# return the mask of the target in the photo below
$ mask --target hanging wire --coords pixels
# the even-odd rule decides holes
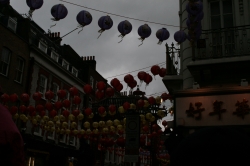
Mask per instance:
[[[115,77],[127,74],[138,71],[152,67],[153,66],[150,66],[146,67],[132,71],[125,73],[113,76],[106,77],[106,79]],[[163,65],[167,62],[160,62],[162,63],[158,63],[158,65],[162,66]]]
[[[60,1],[70,4],[81,7],[91,10],[96,11],[107,14],[116,16],[129,19],[138,21],[150,23],[155,24],[167,26],[171,27],[175,27],[182,28],[182,27],[174,25],[169,24],[165,24],[156,22],[149,21],[135,18],[125,16],[112,13],[107,12],[100,10],[88,7],[74,3],[63,0],[60,0]]]

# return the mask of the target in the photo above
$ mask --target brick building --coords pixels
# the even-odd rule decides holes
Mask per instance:
[[[24,17],[17,12],[9,5],[5,6],[0,6],[0,36],[2,40],[0,42],[0,83],[2,93],[12,94],[15,93],[19,96],[23,93],[28,93],[30,97],[29,105],[34,105],[38,103],[31,96],[36,92],[42,93],[42,98],[38,104],[44,104],[47,102],[45,98],[45,92],[51,90],[56,94],[59,89],[64,89],[67,93],[66,98],[69,98],[69,89],[73,86],[79,90],[79,95],[82,101],[79,107],[80,112],[87,107],[91,107],[92,103],[96,101],[95,96],[96,84],[99,80],[107,83],[107,80],[100,75],[96,70],[96,61],[94,56],[86,57],[82,57],[74,51],[70,45],[61,45],[61,38],[59,32],[54,33],[46,32],[38,25],[33,21],[28,18]],[[26,144],[26,153],[27,161],[33,161],[38,164],[46,164],[48,162],[65,164],[67,158],[72,151],[72,155],[75,150],[79,148],[79,138],[70,135],[67,140],[65,135],[60,138],[56,137],[55,131],[47,134],[40,127],[39,123],[34,127],[29,119],[24,125],[19,118],[16,123],[21,130]],[[91,84],[94,90],[93,95],[86,95],[83,90],[83,86],[87,83]],[[59,99],[55,96],[51,102],[54,103]],[[81,129],[82,124],[79,121],[77,128]],[[46,113],[48,116],[48,109]]]

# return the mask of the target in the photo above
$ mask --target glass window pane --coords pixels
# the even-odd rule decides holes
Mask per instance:
[[[217,2],[211,2],[210,4],[210,8],[211,16],[216,15],[220,15],[220,8],[219,1]]]
[[[228,14],[223,16],[224,22],[224,28],[231,27],[233,26],[233,14]]]
[[[211,19],[211,29],[217,29],[221,28],[221,21],[220,16],[212,16]]]
[[[223,2],[223,14],[228,13],[232,13],[232,1],[230,0],[226,0],[224,1]]]

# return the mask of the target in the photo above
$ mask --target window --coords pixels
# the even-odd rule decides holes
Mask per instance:
[[[66,139],[66,135],[62,134],[59,135],[59,140],[61,143],[65,143]]]
[[[40,50],[41,50],[45,53],[47,53],[47,46],[44,42],[40,41],[39,44],[39,46]]]
[[[94,87],[94,80],[92,76],[90,76],[90,84],[93,89]]]
[[[51,58],[57,62],[58,62],[59,55],[53,51],[51,53]]]
[[[3,48],[1,57],[0,58],[0,73],[6,76],[8,75],[8,71],[10,62],[11,51],[6,48]]]
[[[53,100],[56,101],[58,100],[57,91],[59,90],[59,86],[55,83],[53,83],[52,88],[53,94],[54,92],[54,96]]]
[[[42,131],[40,127],[40,125],[38,125],[35,127],[34,134],[34,135],[41,136],[42,135]]]
[[[17,23],[16,18],[13,18],[9,17],[8,22],[8,28],[12,29],[15,33],[16,31]]]
[[[76,140],[74,136],[69,136],[69,145],[74,146],[76,145]]]
[[[72,74],[77,77],[78,74],[78,70],[73,67],[72,68]]]
[[[64,68],[68,70],[69,68],[69,63],[67,61],[63,60],[62,65]]]
[[[232,4],[232,0],[221,0],[219,1],[211,1],[210,4],[211,25],[211,29],[215,29],[231,27],[234,26],[233,11]]]
[[[47,78],[41,75],[40,77],[39,86],[39,91],[43,96],[45,94],[46,90],[47,82]]]
[[[66,90],[65,89],[66,93],[66,99],[68,99],[69,101],[70,97],[70,93]]]
[[[15,81],[19,82],[20,84],[22,81],[23,72],[24,66],[24,61],[20,56],[17,61],[16,72]]]
[[[47,130],[48,134],[48,139],[50,139],[54,140],[55,131],[51,132],[53,131],[48,132]]]

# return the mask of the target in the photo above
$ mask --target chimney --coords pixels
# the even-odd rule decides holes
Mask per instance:
[[[95,60],[95,56],[93,56],[93,60]]]
[[[57,36],[60,37],[60,33],[59,31]]]
[[[50,39],[50,40],[56,44],[60,45],[62,40],[60,37],[60,32],[52,32],[54,33],[49,33],[48,35]]]
[[[92,60],[92,56],[90,56],[90,60]]]
[[[54,38],[54,32],[53,32],[51,37]]]

